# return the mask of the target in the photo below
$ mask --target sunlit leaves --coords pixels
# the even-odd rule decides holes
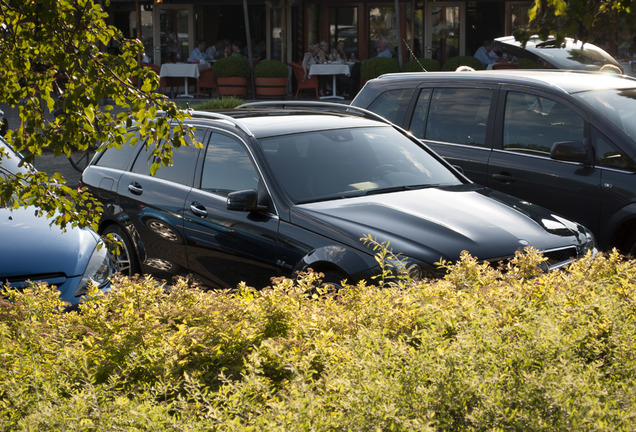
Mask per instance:
[[[186,144],[189,132],[179,128],[175,134],[169,135],[170,119],[181,121],[186,115],[160,94],[155,92],[158,82],[156,74],[149,69],[139,67],[137,61],[144,46],[137,40],[125,40],[116,28],[105,23],[107,16],[99,3],[91,0],[10,0],[0,2],[0,100],[20,107],[20,124],[13,125],[7,138],[17,151],[22,152],[27,162],[31,162],[46,149],[56,155],[70,155],[73,150],[82,150],[104,144],[120,147],[125,141],[126,129],[134,123],[141,128],[149,145],[161,145],[162,150],[155,161],[160,165],[169,163],[170,155],[169,146]],[[46,212],[54,208],[65,215],[57,217],[60,222],[77,223],[85,216],[98,217],[97,212],[86,213],[72,210],[72,204],[82,204],[85,200],[71,194],[62,194],[58,192],[38,193],[38,199],[54,197],[50,202],[45,200]],[[42,174],[24,179],[29,187],[15,189],[20,192],[13,198],[21,204],[36,203],[34,196],[26,191],[46,189],[52,183]],[[165,112],[165,118],[156,120],[157,111]]]

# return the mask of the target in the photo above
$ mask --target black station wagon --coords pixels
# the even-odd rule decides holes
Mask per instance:
[[[498,70],[462,73],[456,72],[389,74],[368,82],[351,103],[355,106],[362,107],[380,114],[406,129],[452,164],[460,168],[473,181],[550,209],[591,229],[602,249],[616,247],[626,254],[636,255],[636,79],[609,73],[562,71]]]
[[[372,113],[342,105],[315,102],[309,108],[275,109],[240,108],[223,114],[194,112],[187,123],[195,128],[195,137],[204,147],[184,146],[174,150],[173,165],[161,168],[151,177],[147,149],[143,142],[99,152],[83,173],[82,183],[105,204],[100,233],[114,235],[125,246],[118,257],[119,270],[130,273],[145,272],[169,280],[174,276],[191,274],[208,287],[233,287],[242,280],[259,289],[269,284],[271,276],[290,275],[309,268],[324,273],[328,282],[367,280],[380,271],[372,249],[360,240],[368,234],[404,258],[393,264],[406,268],[413,277],[439,275],[435,263],[441,259],[456,260],[464,249],[483,260],[505,260],[527,245],[545,253],[548,268],[557,268],[588,252],[595,252],[594,236],[585,228],[531,204],[474,184],[405,131]]]

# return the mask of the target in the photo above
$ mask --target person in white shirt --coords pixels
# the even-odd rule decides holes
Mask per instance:
[[[199,63],[203,61],[206,62],[210,60],[208,56],[205,51],[206,51],[206,42],[200,39],[197,46],[191,53],[188,59],[189,63]]]
[[[486,40],[480,48],[478,48],[474,55],[474,57],[481,61],[485,69],[489,67],[487,66],[498,62],[499,57],[495,51],[495,43],[491,40]]]

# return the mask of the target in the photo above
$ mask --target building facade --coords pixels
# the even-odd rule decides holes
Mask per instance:
[[[141,29],[140,36],[150,61],[156,64],[187,61],[188,55],[201,39],[210,45],[221,39],[240,41],[245,47],[245,53],[257,58],[276,58],[287,62],[300,60],[309,43],[325,40],[333,47],[339,39],[345,41],[345,50],[360,59],[375,57],[378,37],[387,37],[396,58],[402,63],[413,57],[435,58],[441,61],[457,55],[472,55],[485,39],[511,34],[515,28],[527,22],[527,12],[533,1],[466,1],[400,0],[385,2],[364,1],[248,0],[228,0],[224,1],[204,0],[156,0],[152,2],[141,0],[112,0],[108,10],[111,22],[122,31],[125,37],[137,37],[137,28]]]

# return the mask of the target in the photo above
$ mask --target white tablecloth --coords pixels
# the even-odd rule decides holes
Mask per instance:
[[[160,77],[179,77],[192,78],[199,79],[199,64],[179,63],[168,63],[162,65],[160,71]]]
[[[348,65],[343,63],[344,64],[315,64],[311,65],[309,71],[308,76],[317,75],[343,75],[350,76],[350,69]]]

